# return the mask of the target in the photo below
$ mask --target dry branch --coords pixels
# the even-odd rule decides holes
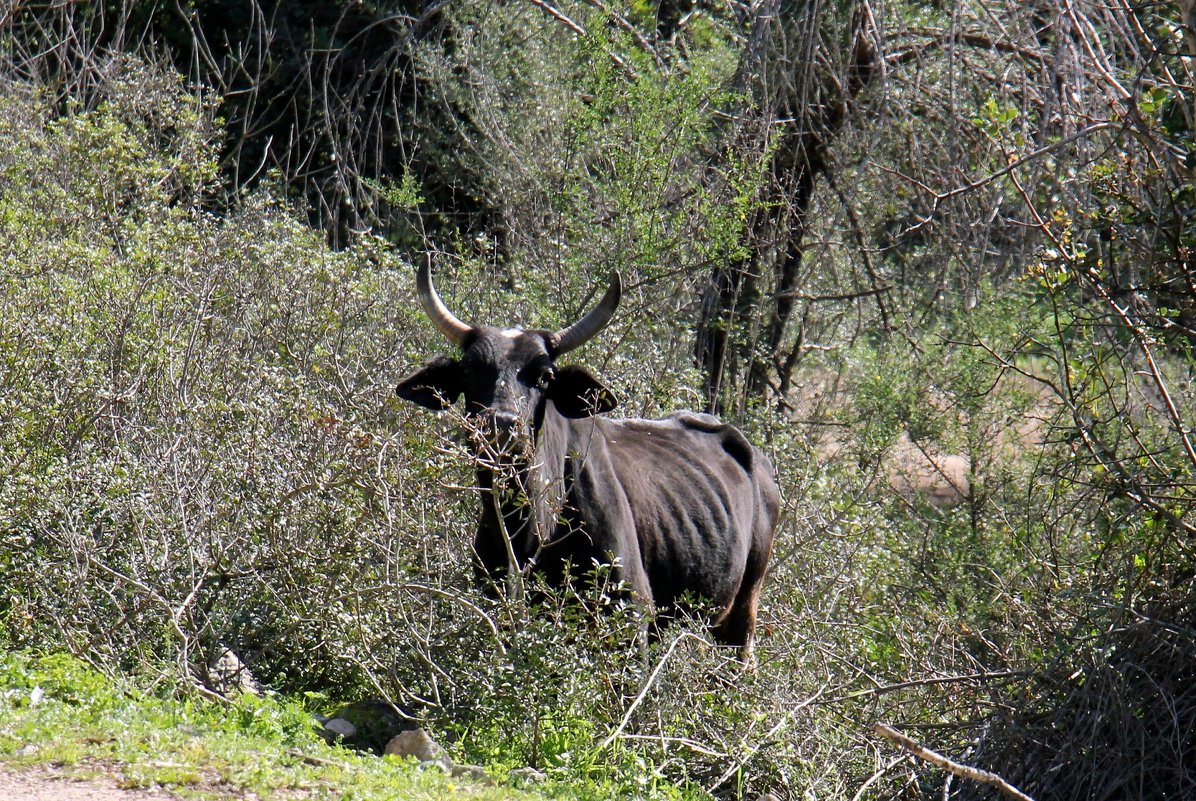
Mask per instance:
[[[995,786],[1001,792],[1020,801],[1034,801],[1034,799],[995,774],[988,771],[958,763],[917,743],[907,736],[887,725],[879,722],[873,725],[873,731],[904,748],[916,757],[939,767],[954,775]]]
[[[598,752],[605,751],[622,733],[628,724],[634,712],[642,702],[656,682],[658,676],[680,643],[685,640],[692,639],[709,646],[708,641],[697,635],[689,632],[685,632],[674,639],[645,682],[640,692],[628,707],[623,718],[617,726],[597,748]]]
[[[589,35],[585,28],[546,0],[530,0],[531,4],[536,6],[564,25],[577,36],[585,38]],[[634,80],[638,77],[629,64],[616,53],[608,51],[608,55],[612,62],[623,71],[629,79]]]

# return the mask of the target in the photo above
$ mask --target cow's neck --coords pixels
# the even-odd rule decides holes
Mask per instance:
[[[513,557],[521,569],[538,554],[542,547],[551,541],[563,503],[566,449],[568,440],[568,421],[549,407],[541,416],[536,429],[534,446],[524,453],[497,467],[487,465],[478,468],[482,520],[481,535],[498,541],[489,545],[490,561],[503,555],[495,546],[506,540],[512,543],[506,561]],[[486,567],[493,569],[499,566],[491,564]]]

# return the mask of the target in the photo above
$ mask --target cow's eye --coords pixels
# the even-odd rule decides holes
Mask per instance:
[[[551,363],[534,363],[527,366],[520,372],[519,377],[524,385],[530,387],[534,387],[541,390],[545,390],[555,377],[555,371]]]

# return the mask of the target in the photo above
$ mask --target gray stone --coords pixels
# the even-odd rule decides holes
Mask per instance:
[[[451,770],[451,775],[455,778],[463,778],[474,782],[492,786],[496,785],[494,781],[483,767],[472,765],[452,765]]]
[[[444,751],[430,736],[424,729],[415,729],[400,733],[391,739],[386,746],[384,754],[402,757],[414,757],[422,762],[438,759],[444,755]]]
[[[207,686],[215,692],[222,695],[243,694],[257,695],[261,693],[261,686],[238,655],[227,647],[221,647],[207,666]]]
[[[355,735],[342,737],[340,743],[356,749],[382,755],[390,741],[397,735],[404,731],[416,728],[417,724],[412,713],[406,709],[399,709],[387,701],[375,699],[350,703],[338,709],[332,717],[341,719],[352,724],[356,730]]]
[[[547,780],[547,775],[540,771],[532,767],[515,768],[510,770],[508,775],[513,780],[518,782],[535,783],[540,783]]]
[[[357,727],[349,721],[338,717],[327,720],[323,725],[324,729],[332,734],[337,738],[345,740],[350,740],[356,737],[357,733]]]
[[[420,769],[435,769],[440,770],[453,777],[493,786],[494,782],[485,769],[478,766],[454,764],[442,747],[438,745],[424,729],[415,729],[399,733],[386,745],[385,754],[402,758],[413,758],[418,760]]]

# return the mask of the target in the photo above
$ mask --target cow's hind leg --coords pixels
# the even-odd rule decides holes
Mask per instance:
[[[739,647],[739,660],[749,667],[754,666],[754,645],[757,613],[760,594],[763,587],[771,541],[768,548],[753,548],[746,566],[744,576],[736,596],[723,618],[713,630],[713,634],[720,643]]]
[[[767,564],[771,555],[773,543],[773,532],[776,520],[774,505],[768,509],[767,526],[758,524],[739,589],[725,616],[714,629],[712,633],[722,643],[739,647],[739,659],[749,668],[754,666],[754,645],[758,605],[767,570]]]
[[[754,666],[754,648],[756,617],[759,598],[763,583],[763,571],[749,582],[746,577],[738,595],[724,618],[715,628],[712,633],[720,643],[739,647],[739,659],[747,666]]]

